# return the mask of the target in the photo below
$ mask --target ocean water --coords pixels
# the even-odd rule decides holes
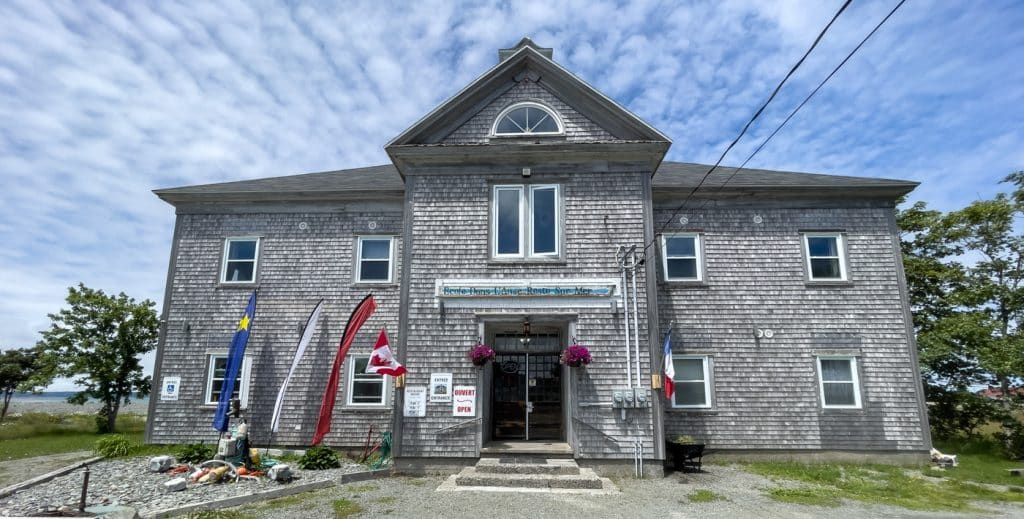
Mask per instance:
[[[72,391],[47,391],[38,393],[16,392],[12,397],[12,403],[21,403],[25,404],[36,403],[65,403],[67,398],[77,393]],[[132,397],[131,402],[132,404],[148,402],[149,397],[141,398]],[[94,402],[94,399],[90,399],[90,402]]]

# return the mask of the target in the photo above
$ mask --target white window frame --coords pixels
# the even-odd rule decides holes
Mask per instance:
[[[808,232],[803,234],[803,244],[808,281],[847,281],[848,278],[845,254],[845,242],[843,233],[839,232]],[[814,277],[812,266],[812,257],[809,242],[810,238],[832,238],[836,240],[837,252],[838,256],[814,256],[813,258],[826,259],[838,259],[840,275],[838,278],[826,277]]]
[[[368,374],[364,372],[356,372],[355,368],[359,359],[369,359],[370,355],[353,355],[349,357],[346,380],[346,406],[359,407],[379,407],[387,405],[388,395],[388,382],[390,377],[386,375]],[[366,381],[365,378],[372,377],[380,377],[381,383],[381,397],[379,402],[353,402],[353,395],[354,385],[357,376],[365,377],[359,381]]]
[[[491,224],[492,258],[499,259],[559,258],[561,254],[562,246],[562,211],[561,188],[560,184],[502,184],[493,186],[491,208],[492,215]],[[554,241],[554,251],[538,253],[534,251],[535,245],[533,230],[534,222],[534,195],[536,191],[548,189],[554,190],[555,215],[554,228],[555,232]],[[513,253],[499,253],[498,233],[499,213],[499,191],[517,191],[519,196],[519,212],[518,216],[519,234],[518,252]]]
[[[822,408],[827,409],[860,409],[862,406],[861,394],[858,369],[856,356],[842,355],[837,356],[833,355],[827,355],[825,356],[817,356],[816,361],[818,374],[819,392]],[[824,387],[826,383],[831,384],[853,384],[854,392],[854,405],[831,405],[826,402]],[[823,372],[822,360],[844,360],[848,362],[851,368],[852,381],[824,381]]]
[[[708,409],[712,407],[712,395],[711,393],[712,383],[710,355],[673,355],[673,362],[678,360],[697,359],[702,361],[703,378],[705,397],[705,404],[701,405],[695,405],[677,404],[676,399],[677,392],[673,392],[671,404],[673,408],[688,409]],[[698,380],[686,380],[677,378],[673,378],[673,383],[688,382],[698,382]],[[676,370],[678,376],[680,370]]]
[[[223,352],[207,353],[207,365],[205,399],[205,405],[210,405],[217,406],[220,394],[213,394],[213,387],[216,359],[227,359],[230,354],[226,351]],[[248,355],[244,355],[242,365],[238,375],[239,398],[241,408],[245,409],[247,408],[250,384],[250,379],[252,360]]]
[[[565,130],[562,120],[556,111],[550,107],[540,103],[531,101],[526,101],[513,104],[500,112],[493,122],[490,134],[491,137],[528,136],[563,135]],[[553,119],[557,127],[557,131],[553,132],[529,132],[525,131],[516,133],[498,133],[497,129],[501,121],[512,111],[524,107],[532,107],[544,111],[549,117]]]
[[[699,282],[703,280],[702,240],[700,233],[673,233],[661,235],[662,255],[662,264],[665,281],[678,281]],[[694,255],[692,259],[695,259],[696,277],[691,278],[683,277],[670,277],[669,272],[668,263],[670,259],[691,259],[689,256],[683,256],[669,257],[667,244],[668,240],[674,238],[694,238]]]
[[[222,259],[220,282],[226,284],[252,284],[256,282],[258,272],[257,272],[260,250],[260,237],[256,236],[241,236],[237,237],[229,237],[225,239],[223,250]],[[253,260],[251,260],[253,265],[251,280],[245,280],[233,281],[228,279],[228,267],[230,246],[232,242],[238,242],[240,241],[254,241],[255,243]],[[235,262],[242,261],[251,261],[249,260],[230,260]]]
[[[395,242],[394,236],[386,235],[361,235],[357,237],[354,271],[354,279],[356,283],[379,284],[388,284],[393,282],[394,276]],[[362,272],[361,267],[363,261],[369,261],[380,262],[385,260],[374,259],[366,260],[362,259],[363,243],[364,240],[388,240],[389,244],[387,263],[387,280],[373,279],[366,280],[362,279]]]

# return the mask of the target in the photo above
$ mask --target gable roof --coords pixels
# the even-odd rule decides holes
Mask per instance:
[[[160,189],[153,191],[157,196],[173,205],[178,202],[201,201],[297,200],[377,198],[391,196],[404,197],[404,184],[393,164],[368,167],[228,182]]]
[[[672,142],[668,137],[552,60],[548,49],[541,48],[525,37],[511,54],[386,144],[385,149],[397,146],[436,144],[499,96],[505,93],[517,83],[517,78],[528,71],[539,75],[545,86],[580,112],[602,127],[618,139],[636,141]]]
[[[708,177],[700,188],[721,188],[724,184],[727,189],[812,189],[881,188],[898,190],[905,189],[904,194],[917,186],[919,182],[868,177],[861,177],[769,170],[748,168],[740,169],[728,166],[718,166]],[[652,186],[655,190],[692,189],[700,183],[702,177],[711,169],[711,165],[664,161],[653,176]]]
[[[183,202],[209,202],[272,200],[315,200],[334,199],[359,200],[403,197],[404,184],[394,164],[377,166],[257,179],[153,190],[157,196],[173,205]],[[911,181],[753,169],[741,169],[726,183],[725,190],[766,190],[796,192],[810,190],[843,192],[870,191],[895,198],[914,189],[919,183]],[[653,176],[652,189],[659,193],[688,192],[696,187],[711,165],[664,161]],[[701,189],[719,189],[736,168],[719,167],[708,178]]]

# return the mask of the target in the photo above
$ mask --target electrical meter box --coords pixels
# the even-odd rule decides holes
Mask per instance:
[[[613,398],[612,407],[616,409],[631,408],[646,408],[651,406],[650,395],[647,389],[641,388],[622,388],[613,390]]]

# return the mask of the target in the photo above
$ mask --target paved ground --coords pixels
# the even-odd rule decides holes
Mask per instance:
[[[1024,507],[981,504],[986,511],[975,514],[956,514],[910,511],[898,508],[849,502],[838,508],[828,508],[780,503],[767,498],[762,490],[776,485],[765,478],[742,471],[738,467],[706,465],[704,474],[674,474],[664,478],[640,480],[614,479],[622,494],[604,496],[521,493],[463,492],[436,492],[445,477],[399,477],[340,486],[276,502],[250,505],[236,510],[260,518],[319,518],[332,516],[332,503],[343,498],[363,509],[353,517],[450,518],[525,518],[534,519],[576,517],[596,518],[733,518],[737,517],[788,518],[839,517],[845,519],[868,518],[957,518],[980,517],[1024,517]],[[724,499],[704,503],[692,503],[687,497],[702,489],[709,490]]]

